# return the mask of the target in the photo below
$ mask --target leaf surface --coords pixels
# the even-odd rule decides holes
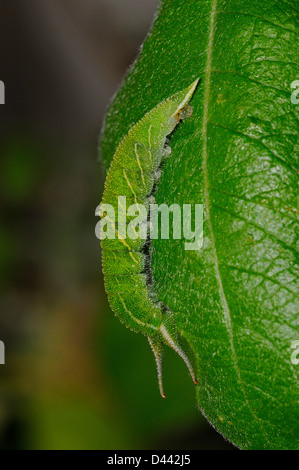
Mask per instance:
[[[193,115],[179,126],[171,138],[172,155],[165,166],[156,193],[156,203],[204,204],[204,243],[200,252],[184,250],[184,240],[153,240],[152,268],[158,297],[175,312],[178,329],[191,345],[197,360],[199,385],[197,389],[198,405],[211,423],[226,437],[242,449],[298,449],[298,365],[291,363],[292,342],[299,339],[298,308],[298,261],[296,226],[298,219],[298,106],[291,102],[291,83],[298,78],[298,2],[285,0],[204,0],[163,0],[151,32],[145,42],[141,54],[109,109],[101,142],[102,157],[107,169],[119,143],[134,123],[161,101],[189,84],[199,76],[201,80],[192,101]]]

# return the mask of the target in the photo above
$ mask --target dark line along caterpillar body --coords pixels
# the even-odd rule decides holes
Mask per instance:
[[[127,327],[137,332],[141,332],[147,336],[155,356],[157,368],[160,393],[165,398],[162,382],[162,353],[163,343],[167,343],[171,347],[179,354],[186,364],[193,380],[197,384],[194,372],[190,360],[180,345],[173,314],[164,304],[159,301],[155,292],[150,271],[150,260],[149,241],[142,239],[121,238],[120,232],[122,228],[115,222],[115,239],[106,238],[101,241],[102,249],[102,260],[105,286],[109,301],[113,311]],[[149,212],[153,189],[160,175],[158,170],[163,160],[169,156],[170,150],[166,145],[167,138],[173,131],[182,118],[190,117],[190,108],[188,104],[195,90],[199,80],[197,79],[190,86],[161,102],[133,126],[117,148],[107,175],[104,192],[100,208],[100,217],[104,214],[104,204],[111,204],[115,210],[115,221],[124,214],[127,225],[130,221],[125,212],[125,207],[120,206],[120,215],[118,211],[118,196],[125,196],[129,204],[144,204]]]

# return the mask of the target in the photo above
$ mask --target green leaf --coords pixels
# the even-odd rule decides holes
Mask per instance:
[[[298,77],[298,3],[290,0],[237,0],[225,1],[163,0],[152,30],[143,46],[142,52],[108,111],[101,146],[103,161],[108,168],[118,144],[133,125],[162,100],[187,86],[198,76],[201,80],[192,102],[193,114],[171,137],[172,154],[164,168],[155,196],[157,203],[204,204],[204,245],[199,252],[184,250],[184,240],[153,240],[152,270],[158,298],[174,311],[178,330],[187,340],[197,357],[198,377],[197,398],[199,406],[210,422],[227,438],[242,449],[298,449],[298,366],[291,361],[292,342],[299,339],[298,308],[298,258],[296,247],[298,160],[298,105],[291,103],[292,84]]]

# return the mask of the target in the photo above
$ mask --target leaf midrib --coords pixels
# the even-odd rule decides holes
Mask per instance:
[[[220,296],[223,307],[223,311],[225,318],[225,322],[229,336],[230,343],[234,365],[242,390],[246,402],[249,410],[254,418],[259,424],[263,435],[267,438],[262,425],[261,420],[255,413],[251,406],[246,392],[245,385],[242,379],[235,349],[231,317],[230,311],[224,290],[220,272],[219,263],[210,211],[210,204],[208,169],[207,163],[208,161],[207,132],[209,108],[211,83],[212,63],[212,59],[214,43],[215,28],[217,12],[218,0],[212,0],[211,14],[207,52],[207,59],[205,71],[204,92],[203,123],[202,127],[203,145],[203,158],[202,163],[204,182],[204,205],[206,213],[207,222],[209,227],[210,236],[215,268],[215,273],[219,289]]]

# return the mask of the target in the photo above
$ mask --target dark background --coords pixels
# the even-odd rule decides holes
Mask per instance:
[[[164,401],[159,396],[153,356],[145,338],[130,332],[114,317],[108,306],[101,275],[99,243],[94,234],[96,219],[93,212],[100,201],[103,184],[103,171],[97,150],[99,133],[107,106],[133,60],[151,24],[157,0],[0,0],[0,80],[4,81],[6,89],[6,104],[0,106],[0,202],[1,214],[0,237],[0,339],[6,344],[6,365],[0,366],[0,449],[222,449],[231,447],[208,424],[197,409],[193,384],[179,358],[168,350],[165,360],[165,387],[168,398]]]

